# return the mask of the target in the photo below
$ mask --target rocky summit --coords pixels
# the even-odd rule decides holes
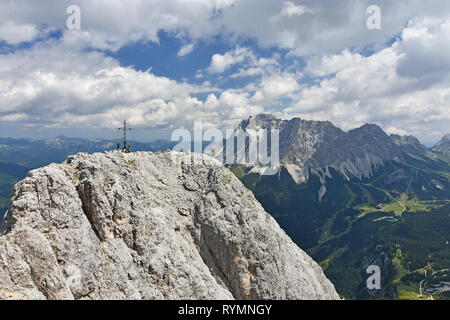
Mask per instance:
[[[82,153],[69,157],[63,164],[53,164],[30,172],[26,178],[14,186],[8,210],[0,227],[0,298],[9,299],[339,299],[338,294],[319,266],[293,242],[232,173],[217,161],[204,155],[141,152],[128,154],[113,151],[91,155]]]
[[[322,187],[318,199],[322,199],[326,192],[326,178],[332,178],[331,170],[336,171],[347,180],[370,178],[376,170],[382,167],[389,161],[395,161],[402,162],[407,157],[420,160],[435,159],[435,155],[412,136],[387,135],[378,125],[366,124],[358,128],[345,132],[328,121],[311,121],[295,118],[288,120],[281,120],[269,114],[259,114],[241,122],[234,132],[246,132],[251,136],[251,131],[279,129],[279,154],[281,167],[285,167],[295,182],[299,184],[307,182],[312,174],[319,177]],[[251,171],[257,173],[265,169],[254,165]]]
[[[445,155],[450,157],[450,134],[448,134],[444,136],[433,148],[434,151],[442,153]]]

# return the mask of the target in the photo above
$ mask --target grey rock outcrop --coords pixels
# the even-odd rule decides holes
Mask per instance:
[[[433,151],[440,152],[444,154],[449,157],[450,157],[450,134],[446,134],[433,148]]]
[[[15,185],[8,210],[0,227],[0,299],[258,299],[339,299],[336,291],[321,269],[309,256],[299,249],[233,174],[214,159],[201,155],[186,156],[178,153],[151,153],[141,152],[128,154],[114,151],[90,155],[82,153],[68,158],[66,162],[31,171],[24,180]],[[172,161],[174,157],[182,161]]]

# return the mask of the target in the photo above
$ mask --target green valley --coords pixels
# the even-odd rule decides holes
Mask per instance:
[[[421,161],[409,158],[407,162],[391,161],[376,169],[370,178],[348,180],[330,168],[331,178],[326,178],[326,195],[319,201],[318,192],[322,181],[315,175],[311,174],[307,182],[297,185],[284,167],[277,176],[262,176],[251,172],[250,167],[236,166],[229,168],[252,191],[263,206],[277,221],[292,239],[319,263],[340,294],[347,299],[449,299],[450,272],[445,271],[450,265],[450,200],[449,163],[442,160]],[[365,282],[369,276],[366,272],[367,265],[380,265],[382,275],[382,290],[367,290]]]

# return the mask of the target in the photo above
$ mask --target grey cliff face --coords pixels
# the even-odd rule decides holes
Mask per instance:
[[[450,156],[450,134],[446,134],[433,148],[433,150],[437,152],[440,152],[448,156]]]
[[[64,164],[53,164],[30,172],[28,176],[14,187],[8,211],[0,227],[0,299],[267,299],[339,299],[336,291],[321,269],[309,256],[299,249],[233,174],[214,159],[201,155],[195,155],[201,164],[186,162],[177,164],[171,160],[171,153],[147,153],[143,152],[127,154],[115,151],[102,154],[70,156]]]
[[[390,137],[397,147],[405,154],[409,155],[410,157],[422,159],[425,157],[433,157],[433,155],[425,146],[421,144],[419,140],[413,136],[407,136],[391,135]]]

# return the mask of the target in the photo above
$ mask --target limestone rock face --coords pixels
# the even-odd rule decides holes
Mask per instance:
[[[0,227],[0,299],[281,299],[339,299],[337,293],[318,265],[306,254],[298,248],[232,173],[215,160],[206,156],[171,153],[123,153],[115,151],[101,154],[80,154],[70,157],[63,164],[53,164],[30,172],[26,178],[14,186],[9,208]]]
[[[259,114],[241,122],[234,132],[234,137],[243,132],[249,136],[262,129],[269,131],[279,129],[279,167],[284,167],[297,184],[301,184],[307,182],[312,174],[319,178],[321,185],[318,191],[318,200],[321,202],[327,191],[326,180],[333,177],[334,171],[346,180],[370,178],[376,171],[390,161],[402,162],[406,157],[425,161],[436,159],[436,155],[420,143],[417,139],[412,136],[387,135],[379,126],[372,124],[366,124],[358,128],[346,132],[336,127],[330,121],[311,121],[295,118],[288,120],[281,120],[269,114]],[[272,172],[267,166],[249,162],[246,164],[251,173]],[[249,148],[246,144],[245,150],[248,154]],[[440,142],[440,149],[446,143]],[[223,155],[219,153],[218,159]],[[254,137],[252,141],[257,141]]]
[[[298,118],[287,120],[278,119],[269,114],[259,114],[241,122],[237,129],[246,132],[263,129],[269,130],[274,129],[279,129],[279,148],[280,164],[285,167],[295,181],[299,184],[308,181],[310,173],[317,175],[322,181],[331,169],[339,173],[347,180],[354,178],[361,179],[370,177],[375,169],[383,166],[387,162],[407,155],[414,158],[422,159],[434,156],[417,139],[411,136],[399,136],[395,135],[389,136],[377,125],[367,124],[355,129],[346,132],[336,127],[329,121],[309,121]]]
[[[450,134],[448,134],[444,136],[433,148],[434,151],[443,153],[444,154],[449,157],[450,157]]]

